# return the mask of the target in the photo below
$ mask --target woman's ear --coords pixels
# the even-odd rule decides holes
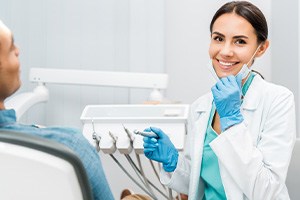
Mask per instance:
[[[267,49],[268,49],[269,45],[269,40],[264,41],[266,42],[261,43],[261,44],[256,54],[256,57],[259,57],[264,54]]]

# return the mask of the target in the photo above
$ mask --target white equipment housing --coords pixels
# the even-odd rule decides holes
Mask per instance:
[[[117,149],[122,153],[130,153],[131,149],[130,141],[124,129],[125,126],[132,134],[133,144],[133,149],[138,153],[143,153],[143,137],[139,135],[133,135],[133,130],[137,129],[142,131],[151,126],[160,128],[169,136],[175,147],[179,150],[183,150],[186,131],[186,121],[187,119],[189,106],[184,104],[161,104],[157,105],[90,105],[86,106],[80,118],[83,124],[83,135],[89,140],[91,144],[96,145],[92,135],[94,131],[101,137],[100,148],[103,152],[111,154]],[[109,133],[110,131],[116,140],[116,145],[109,134]],[[94,123],[94,129],[92,128]]]
[[[20,199],[29,200],[60,200],[88,200],[92,199],[92,193],[84,167],[78,157],[68,148],[62,144],[39,137],[28,134],[8,131],[0,131],[0,157],[1,161],[0,170],[0,186],[1,190],[0,195],[0,199],[11,200],[16,200]]]

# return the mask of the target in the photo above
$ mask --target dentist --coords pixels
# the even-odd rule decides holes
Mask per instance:
[[[223,5],[213,16],[210,26],[211,39],[209,52],[212,62],[212,66],[219,80],[212,88],[211,92],[199,98],[192,104],[189,116],[187,141],[183,155],[179,155],[177,151],[166,134],[158,128],[152,127],[145,130],[158,134],[159,139],[144,137],[144,153],[148,158],[162,163],[161,182],[174,190],[187,195],[192,200],[222,200],[226,199],[239,200],[285,200],[289,199],[288,191],[285,184],[286,177],[296,136],[294,95],[287,88],[267,82],[256,72],[249,70],[255,58],[262,56],[269,47],[267,22],[262,12],[252,3],[245,1],[233,1]]]

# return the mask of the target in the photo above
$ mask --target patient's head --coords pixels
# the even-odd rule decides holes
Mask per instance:
[[[5,99],[11,95],[19,88],[21,83],[20,80],[19,73],[20,75],[20,70],[19,57],[18,59],[19,53],[19,49],[15,46],[13,37],[12,33],[6,25],[0,20],[0,109],[4,109],[3,103]]]

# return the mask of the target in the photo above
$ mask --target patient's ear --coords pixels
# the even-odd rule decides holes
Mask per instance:
[[[256,57],[259,57],[263,55],[268,48],[269,46],[269,40],[267,40],[261,44],[256,54]]]

